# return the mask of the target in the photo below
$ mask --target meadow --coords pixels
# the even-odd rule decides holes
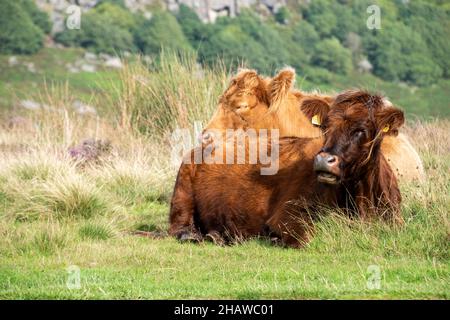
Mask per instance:
[[[227,68],[219,65],[214,69],[202,69],[190,58],[161,57],[157,67],[147,68],[138,58],[117,72],[101,70],[97,73],[66,74],[61,66],[83,52],[45,49],[40,54],[64,59],[60,63],[33,56],[38,72],[32,74],[7,66],[6,57],[2,57],[2,83],[0,87],[3,123],[0,136],[0,299],[143,299],[212,298],[254,299],[259,298],[294,299],[338,298],[391,299],[450,299],[449,213],[450,209],[450,126],[446,82],[431,88],[414,89],[391,85],[365,76],[351,80],[336,79],[334,88],[322,86],[322,90],[335,90],[359,84],[365,87],[386,92],[393,102],[404,108],[408,115],[408,123],[404,129],[421,155],[427,175],[426,183],[402,185],[404,227],[394,227],[377,222],[369,223],[348,219],[330,211],[316,223],[316,234],[312,242],[302,250],[288,249],[274,246],[264,239],[256,239],[230,246],[221,247],[209,243],[191,244],[164,237],[155,239],[136,235],[136,231],[166,231],[168,223],[169,202],[177,170],[171,159],[170,133],[176,128],[192,128],[193,121],[208,121],[229,78]],[[111,145],[92,159],[74,158],[68,150],[89,138]],[[97,114],[79,114],[71,107],[77,98],[98,106]],[[27,98],[38,100],[43,107],[36,110],[25,110],[16,106],[18,100]],[[300,77],[296,86],[310,90],[315,85]],[[73,286],[73,270],[79,270],[79,285]],[[11,115],[22,117],[18,123],[7,123]],[[379,285],[371,285],[375,277]]]

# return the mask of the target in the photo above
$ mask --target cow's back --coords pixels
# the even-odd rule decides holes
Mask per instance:
[[[405,134],[399,133],[398,136],[388,136],[384,137],[383,142],[381,146],[381,150],[398,180],[404,182],[421,182],[425,180],[425,173],[421,159]]]

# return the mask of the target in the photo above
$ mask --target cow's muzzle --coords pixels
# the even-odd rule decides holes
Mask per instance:
[[[321,152],[317,154],[314,160],[314,170],[317,174],[318,181],[323,183],[330,184],[338,184],[340,179],[339,157],[330,154],[326,152]]]

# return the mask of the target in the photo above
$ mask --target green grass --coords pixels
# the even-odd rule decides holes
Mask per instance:
[[[5,166],[0,172],[0,201],[4,204],[0,209],[0,299],[139,299],[218,298],[251,299],[264,298],[313,299],[317,298],[412,299],[450,299],[450,262],[449,239],[450,185],[449,181],[450,157],[447,144],[440,143],[448,134],[448,122],[437,122],[409,129],[428,143],[419,146],[428,174],[428,181],[421,186],[402,185],[404,227],[391,227],[380,222],[368,223],[349,220],[335,213],[330,213],[317,222],[314,240],[305,249],[289,249],[274,246],[264,239],[255,239],[231,246],[221,247],[210,243],[194,244],[182,244],[171,238],[155,239],[133,235],[134,231],[167,231],[168,202],[171,197],[163,198],[161,194],[170,194],[174,179],[175,170],[167,176],[155,166],[152,156],[162,160],[160,155],[149,150],[140,154],[127,153],[113,157],[107,165],[79,168],[56,153],[37,151],[21,159],[4,157]],[[380,289],[370,289],[371,266],[376,266],[381,272]],[[80,268],[80,288],[66,286],[72,275],[67,268]],[[76,185],[75,192],[61,192],[60,187]],[[96,207],[97,202],[102,204],[101,210]],[[123,179],[130,176],[135,179]]]
[[[71,94],[86,103],[94,101],[99,108],[104,109],[108,109],[108,104],[105,100],[105,95],[111,95],[113,91],[111,88],[113,84],[117,84],[119,79],[119,72],[115,70],[99,67],[97,71],[92,73],[88,72],[69,73],[66,65],[84,57],[84,50],[71,48],[64,49],[50,48],[44,48],[34,55],[28,56],[16,55],[19,64],[14,66],[9,66],[8,62],[9,56],[0,55],[0,110],[4,112],[18,105],[19,101],[23,99],[30,99],[38,102],[45,101],[46,89],[53,86],[62,86],[66,84],[70,87]],[[25,64],[33,63],[37,72],[29,72]]]
[[[315,238],[306,248],[299,250],[276,247],[261,239],[253,239],[233,246],[221,247],[208,243],[182,244],[171,238],[153,239],[135,235],[135,231],[166,231],[168,226],[169,203],[177,169],[170,162],[170,148],[164,128],[166,124],[191,126],[194,119],[206,120],[213,110],[220,92],[226,84],[227,75],[221,71],[210,71],[203,77],[193,77],[193,64],[170,60],[158,71],[149,71],[138,64],[122,71],[120,78],[108,83],[102,76],[119,77],[113,70],[97,74],[66,74],[63,67],[44,57],[71,61],[83,53],[73,49],[43,49],[38,56],[26,57],[36,60],[36,67],[47,71],[58,87],[65,80],[70,86],[48,91],[44,101],[49,101],[63,112],[45,111],[22,113],[37,124],[37,128],[14,129],[0,128],[0,263],[0,299],[63,299],[230,298],[243,299],[272,298],[313,299],[317,298],[414,299],[450,299],[450,216],[450,125],[448,120],[410,122],[403,130],[411,139],[423,159],[428,178],[422,185],[402,185],[404,227],[396,228],[379,223],[365,223],[345,219],[335,213],[324,216],[316,225]],[[320,86],[325,91],[359,84],[385,91],[394,102],[406,100],[406,110],[414,110],[426,117],[448,115],[448,83],[444,82],[432,88],[412,89],[381,82],[370,75],[338,80],[334,86]],[[0,57],[0,91],[2,111],[15,112],[10,104],[18,97],[34,98],[46,88],[38,74],[27,75],[19,69],[5,71],[5,57]],[[68,158],[67,148],[89,137],[111,140],[112,152],[95,163],[79,166]],[[100,118],[84,117],[66,111],[71,100],[68,96],[89,98],[100,94],[105,107]],[[381,272],[380,289],[370,289],[371,269],[375,264]],[[80,288],[69,289],[67,282],[73,279],[73,265],[80,269]],[[145,135],[134,127],[133,116],[151,132],[159,135]],[[299,80],[297,86],[308,89],[317,88],[312,83]]]
[[[115,298],[137,299],[152,298],[230,298],[245,299],[268,298],[362,298],[449,298],[449,263],[441,257],[426,256],[420,252],[400,253],[393,249],[394,236],[385,235],[377,244],[351,241],[341,248],[336,248],[333,242],[324,243],[324,236],[317,236],[310,248],[303,250],[285,249],[274,247],[263,241],[254,240],[230,247],[218,247],[211,244],[179,244],[174,239],[154,240],[125,235],[116,238],[98,239],[80,237],[75,234],[75,225],[67,230],[67,244],[62,247],[60,239],[40,236],[25,253],[14,253],[3,257],[0,269],[0,297],[26,299],[44,298],[59,299],[96,298],[100,299]],[[69,290],[65,285],[69,275],[66,268],[74,264],[80,268],[81,288]],[[373,291],[367,287],[369,265],[378,265],[381,271],[381,288]],[[384,241],[388,242],[388,247],[384,249]]]
[[[0,56],[0,111],[11,110],[21,99],[29,99],[37,101],[45,100],[46,90],[53,85],[60,86],[67,83],[71,95],[82,101],[96,105],[103,114],[111,111],[111,104],[118,100],[117,91],[122,85],[119,71],[100,67],[93,73],[86,72],[72,73],[67,71],[66,64],[73,63],[84,56],[84,49],[68,48],[63,49],[55,48],[44,48],[34,55],[28,56],[17,56],[20,64],[16,66],[8,66],[8,56]],[[302,70],[298,70],[297,87],[306,90],[320,89],[324,92],[334,92],[353,87],[360,87],[386,94],[393,102],[407,111],[407,117],[411,119],[450,118],[450,80],[441,80],[437,83],[429,87],[413,87],[402,84],[386,82],[370,74],[364,74],[354,73],[346,77],[332,74],[330,83],[326,84],[311,82],[302,74]],[[180,110],[192,116],[203,118],[204,113],[196,114],[191,110],[199,110],[193,106],[202,98],[207,105],[200,110],[207,110],[215,106],[216,99],[222,89],[226,77],[223,73],[223,69],[205,73],[206,80],[200,81],[191,75],[196,73],[196,64],[189,57],[185,57],[183,63],[185,67],[181,69],[179,64],[167,59],[168,63],[164,63],[164,59],[159,73],[152,74],[155,82],[150,86],[140,90],[138,77],[132,79],[134,85],[138,85],[133,92],[135,96],[132,101],[141,99],[143,90],[146,98],[153,98],[145,101],[152,110],[161,107],[161,112],[173,117],[173,112],[163,106],[174,104],[170,96],[175,93],[175,97],[186,104],[186,110]],[[31,61],[35,65],[36,73],[30,73],[23,64]],[[140,68],[132,68],[132,71],[144,76],[149,75]],[[167,120],[163,117],[151,120],[163,121],[162,125],[167,125]],[[180,111],[176,105],[176,111]],[[147,112],[143,108],[141,112]]]

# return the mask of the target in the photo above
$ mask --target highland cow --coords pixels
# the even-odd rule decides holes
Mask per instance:
[[[274,175],[261,175],[259,165],[240,164],[182,164],[179,171],[171,203],[169,233],[181,240],[198,240],[204,236],[227,241],[235,239],[269,235],[280,239],[285,246],[300,247],[304,245],[311,239],[314,218],[319,215],[323,207],[337,208],[365,219],[379,218],[398,223],[402,222],[399,208],[401,197],[396,178],[380,149],[384,137],[392,131],[396,132],[404,121],[403,112],[391,106],[385,107],[383,98],[360,91],[348,91],[337,96],[331,107],[320,99],[308,105],[310,112],[323,115],[321,127],[323,138],[284,138],[280,140],[279,153],[279,172]]]

